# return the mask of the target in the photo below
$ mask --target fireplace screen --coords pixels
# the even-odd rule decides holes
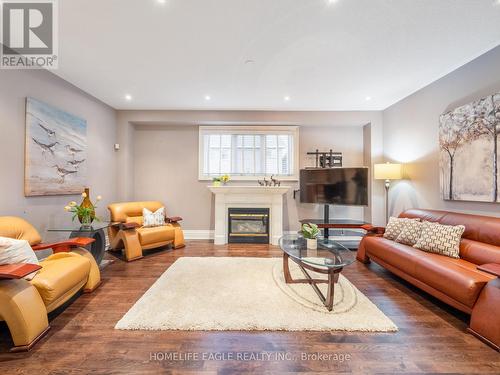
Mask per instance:
[[[228,216],[229,218],[228,243],[269,243],[269,208],[229,208]]]

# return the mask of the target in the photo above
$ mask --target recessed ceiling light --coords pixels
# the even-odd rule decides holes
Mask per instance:
[[[129,94],[127,94],[126,93],[125,98],[127,101],[131,101],[132,100],[132,96]]]
[[[284,101],[290,101],[291,97],[290,99],[290,96],[284,96]]]
[[[211,100],[211,96],[207,95],[204,97],[206,101],[210,101]]]
[[[166,0],[157,0],[157,2],[161,4],[165,4],[166,2]]]
[[[372,99],[372,97],[370,96],[368,96],[364,99],[367,101],[371,101]]]

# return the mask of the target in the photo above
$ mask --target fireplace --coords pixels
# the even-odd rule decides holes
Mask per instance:
[[[269,243],[269,208],[228,208],[228,243]]]

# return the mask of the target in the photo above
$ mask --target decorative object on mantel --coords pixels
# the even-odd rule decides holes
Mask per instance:
[[[306,167],[309,168],[327,168],[342,167],[342,163],[343,159],[341,152],[335,152],[331,149],[327,152],[320,152],[317,148],[314,152],[307,152],[307,155],[311,155],[315,156],[315,167]]]
[[[441,115],[439,129],[440,163],[440,182],[442,198],[446,200],[492,202],[500,202],[499,183],[498,147],[500,130],[500,92],[494,94],[452,110]]]
[[[222,183],[222,185],[226,185],[226,183],[230,180],[230,176],[226,174],[224,175],[219,177],[215,177],[212,179],[213,183],[213,186],[220,186]]]
[[[319,234],[319,230],[317,225],[312,223],[304,223],[302,226],[302,234],[303,236],[306,240],[306,245],[307,249],[314,250],[318,249],[317,248],[317,238]]]
[[[265,176],[263,180],[258,180],[258,184],[261,186],[281,186],[281,181],[278,180],[273,177],[275,175],[271,175],[270,180],[266,180]]]
[[[87,173],[87,125],[86,120],[34,99],[28,97],[26,101],[25,189],[25,196],[67,195],[72,194],[77,194],[82,191]]]
[[[390,186],[390,180],[398,180],[402,178],[401,168],[402,170],[401,164],[391,163],[388,162],[383,164],[374,164],[374,178],[378,180],[385,180],[385,204],[386,224],[389,219],[389,204],[388,193]]]
[[[89,188],[85,188],[85,190],[82,194],[83,200],[80,205],[73,201],[68,204],[65,208],[66,212],[71,212],[74,214],[72,218],[73,222],[76,216],[80,222],[84,226],[90,226],[94,220],[99,221],[101,220],[95,215],[95,210],[98,201],[99,201],[103,198],[99,195],[96,199],[96,203],[91,203],[90,197]]]

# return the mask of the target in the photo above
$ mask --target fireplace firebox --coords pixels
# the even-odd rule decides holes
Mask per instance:
[[[269,243],[269,208],[228,208],[228,243]]]

